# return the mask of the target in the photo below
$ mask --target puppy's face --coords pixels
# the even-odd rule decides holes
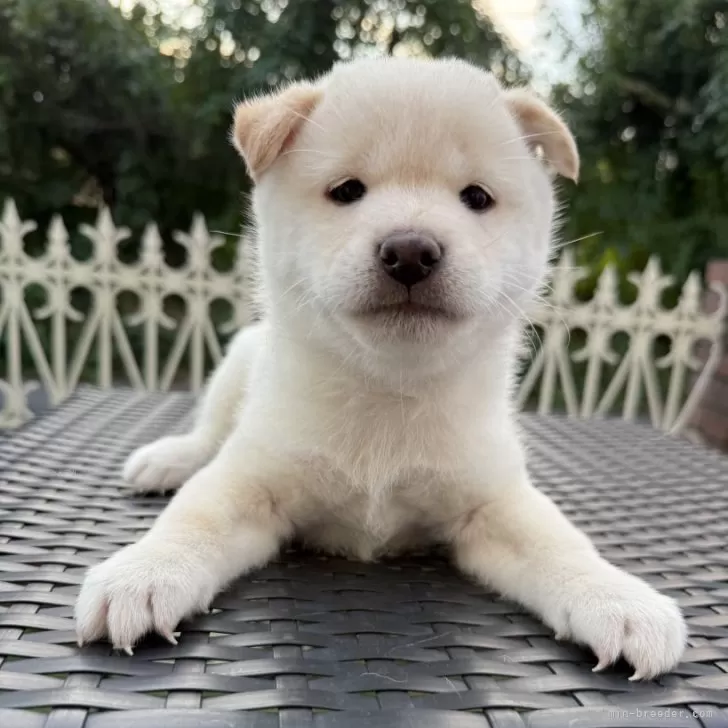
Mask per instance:
[[[316,335],[350,346],[352,339],[365,349],[381,355],[440,353],[470,345],[517,319],[545,277],[555,204],[549,174],[532,149],[537,141],[554,168],[575,178],[578,162],[572,138],[561,122],[542,103],[522,92],[504,92],[492,76],[461,61],[362,60],[337,67],[317,85],[295,85],[277,96],[240,105],[236,114],[235,141],[256,180],[254,200],[265,286],[272,316],[312,328]]]

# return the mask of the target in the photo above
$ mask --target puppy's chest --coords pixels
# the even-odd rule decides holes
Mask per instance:
[[[439,473],[425,469],[417,469],[389,472],[390,479],[363,481],[351,478],[351,474],[338,468],[329,460],[318,459],[309,463],[311,479],[299,495],[295,524],[297,532],[306,542],[330,552],[344,554],[362,560],[369,560],[399,552],[439,540],[447,526],[463,509],[463,495],[453,482]]]
[[[387,554],[398,552],[435,538],[441,518],[431,501],[434,495],[428,489],[429,479],[425,477],[421,483],[407,481],[395,482],[379,489],[355,487],[341,472],[329,471],[328,475],[311,496],[309,508],[299,524],[299,531],[305,540],[330,552],[347,554],[366,561]]]
[[[461,429],[423,409],[407,407],[407,403],[396,402],[394,406],[344,407],[333,415],[330,410],[310,420],[309,439],[303,445],[306,486],[300,496],[298,531],[305,539],[330,551],[343,552],[365,560],[404,549],[427,540],[436,540],[444,525],[462,510],[462,492],[454,473],[468,458],[469,449]]]
[[[418,471],[435,471],[449,468],[453,461],[462,459],[463,431],[467,429],[463,422],[454,423],[435,407],[389,400],[385,402],[350,402],[339,408],[330,407],[311,425],[312,436],[310,444],[315,452],[328,462],[327,466],[339,471],[358,488],[373,492],[395,482],[404,487],[410,484],[417,487],[411,475]]]

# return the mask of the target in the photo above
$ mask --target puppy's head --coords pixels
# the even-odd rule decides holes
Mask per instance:
[[[514,323],[541,284],[546,272],[554,215],[553,172],[577,179],[578,154],[570,131],[548,107],[525,90],[504,91],[493,76],[462,61],[369,59],[339,65],[326,77],[314,83],[296,84],[273,95],[241,103],[236,109],[233,139],[256,183],[254,203],[268,313],[275,320],[343,348],[355,348],[380,361],[409,355],[423,367],[481,343]]]

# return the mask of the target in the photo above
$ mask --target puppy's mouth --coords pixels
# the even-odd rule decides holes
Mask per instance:
[[[357,312],[359,317],[373,319],[406,319],[414,321],[418,319],[425,320],[454,320],[458,318],[453,312],[441,307],[409,300],[399,302],[376,304],[364,308]]]

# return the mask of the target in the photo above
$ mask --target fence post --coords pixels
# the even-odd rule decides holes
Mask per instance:
[[[722,449],[728,449],[728,326],[726,326],[723,336],[721,358],[706,389],[705,393],[697,407],[690,423],[691,429],[697,432],[706,443]],[[708,284],[728,286],[728,260],[711,261],[706,270],[706,280]],[[717,311],[721,298],[717,292],[709,290],[706,294],[705,307],[710,312]]]

